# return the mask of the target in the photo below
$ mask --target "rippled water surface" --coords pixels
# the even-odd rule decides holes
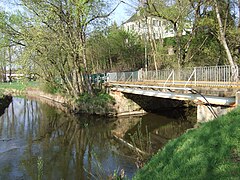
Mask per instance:
[[[81,115],[77,117],[65,113],[44,103],[32,100],[21,98],[13,98],[13,102],[8,107],[0,118],[0,179],[101,179],[105,179],[124,168],[125,174],[130,178],[133,176],[137,169],[135,164],[137,156],[143,156],[135,149],[130,147],[129,144],[136,147],[147,154],[151,154],[155,152],[164,145],[167,141],[180,135],[193,126],[196,118],[193,112],[189,110],[183,112],[175,111],[164,112],[160,115],[152,114],[148,114],[141,117],[127,117],[115,119],[100,118],[95,116],[91,116]],[[130,144],[122,143],[127,142]]]

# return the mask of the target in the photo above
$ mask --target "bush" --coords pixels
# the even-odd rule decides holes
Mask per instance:
[[[59,93],[63,90],[62,89],[59,84],[56,84],[48,82],[44,82],[41,87],[42,90],[47,93],[54,94]]]
[[[86,93],[82,94],[77,100],[77,104],[79,105],[80,111],[87,113],[93,114],[106,115],[110,113],[113,109],[112,107],[115,102],[114,98],[108,94],[99,92],[98,94],[92,96]]]

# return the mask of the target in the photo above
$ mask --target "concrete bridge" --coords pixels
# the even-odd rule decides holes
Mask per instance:
[[[238,66],[235,67],[235,71],[233,72],[230,66],[210,66],[206,67],[200,67],[186,68],[181,70],[167,69],[169,70],[147,71],[143,71],[141,68],[139,71],[129,72],[115,72],[107,74],[107,79],[112,91],[121,92],[125,94],[132,94],[142,96],[155,97],[163,99],[185,101],[190,101],[197,105],[198,111],[198,121],[205,121],[226,113],[235,107],[240,103],[240,83],[238,80],[239,76]]]

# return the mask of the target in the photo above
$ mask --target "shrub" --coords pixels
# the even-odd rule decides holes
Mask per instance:
[[[77,100],[77,103],[80,109],[80,111],[87,113],[93,114],[106,115],[112,111],[112,106],[115,102],[113,97],[108,94],[99,92],[101,93],[94,95],[93,96],[86,93],[82,94]]]

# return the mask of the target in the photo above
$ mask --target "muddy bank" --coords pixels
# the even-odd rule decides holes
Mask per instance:
[[[12,96],[10,95],[5,95],[2,97],[0,97],[0,117],[4,112],[5,110],[9,105],[12,101]]]

